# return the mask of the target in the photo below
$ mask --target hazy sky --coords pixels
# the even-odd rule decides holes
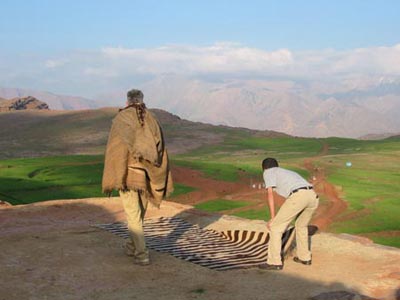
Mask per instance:
[[[124,86],[127,77],[141,79],[163,73],[194,74],[231,74],[279,76],[288,75],[295,77],[362,73],[389,76],[400,76],[400,1],[379,0],[293,1],[204,1],[162,1],[42,0],[0,0],[0,86],[42,89],[58,92],[90,96],[89,90],[100,84],[102,89],[117,89]],[[79,83],[86,83],[88,90],[83,89]]]
[[[376,46],[390,46],[399,42],[400,20],[400,1],[379,0],[373,1],[366,0],[306,1],[239,1],[231,0],[193,1],[187,0],[173,1],[91,0],[56,0],[0,0],[0,25],[1,47],[11,50],[20,50],[28,45],[32,50],[46,51],[80,49],[93,49],[118,46],[130,48],[152,47],[173,44],[207,45],[220,41],[236,42],[265,50],[274,50],[279,48],[300,49],[322,49],[326,48],[345,49]]]

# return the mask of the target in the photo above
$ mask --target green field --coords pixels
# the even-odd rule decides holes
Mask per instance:
[[[349,204],[349,209],[340,217],[342,221],[332,224],[330,231],[365,235],[382,244],[400,247],[400,238],[397,234],[400,230],[400,187],[400,138],[395,138],[378,141],[366,141],[338,138],[317,139],[311,138],[266,138],[248,137],[238,134],[231,134],[219,145],[203,147],[189,153],[172,156],[172,164],[198,169],[208,176],[221,180],[234,181],[249,179],[261,181],[262,177],[260,164],[263,159],[268,156],[277,158],[283,167],[297,171],[306,177],[311,176],[304,168],[304,159],[313,157],[314,165],[325,170],[329,181],[341,189],[342,196]],[[101,192],[101,179],[103,167],[103,155],[74,155],[39,158],[4,160],[0,161],[0,199],[15,204],[22,204],[55,199],[72,199],[104,196]],[[198,208],[210,211],[224,211],[236,208],[231,205],[245,206],[245,201],[236,203],[221,199],[197,206]],[[235,215],[247,218],[267,220],[269,216],[267,208],[256,210],[244,208]],[[175,183],[175,195],[191,192],[193,188]],[[329,146],[326,154],[321,152],[325,144]],[[352,162],[352,167],[346,167],[346,162]]]
[[[212,200],[195,205],[195,208],[202,210],[213,212],[217,212],[239,208],[249,205],[249,203],[245,201],[234,201],[223,199],[215,199],[213,200]]]
[[[31,203],[41,201],[61,199],[76,199],[94,197],[105,197],[101,190],[101,185],[104,157],[99,155],[76,155],[72,156],[63,156],[39,158],[4,160],[0,161],[0,199],[8,202],[14,205]],[[172,196],[188,193],[196,189],[191,187],[175,183]],[[112,195],[117,196],[116,191]]]
[[[341,187],[342,193],[342,197],[349,205],[347,212],[343,214],[341,221],[333,224],[330,229],[336,232],[344,232],[352,234],[360,234],[368,236],[372,233],[382,232],[383,233],[388,233],[400,230],[400,190],[399,186],[400,178],[400,151],[386,151],[384,150],[350,155],[346,154],[339,154],[326,156],[319,159],[318,164],[327,170],[329,175],[328,180],[337,186]],[[400,247],[400,236],[390,236],[388,237],[370,237],[376,242]],[[345,166],[347,161],[351,161],[352,167]]]
[[[243,218],[261,220],[268,221],[270,218],[270,214],[268,209],[266,205],[265,208],[260,210],[251,209],[234,213],[233,215]]]
[[[0,198],[15,205],[55,199],[72,199],[104,196],[101,192],[101,181],[103,166],[103,156],[61,156],[57,157],[36,158],[28,159],[17,159],[0,161]]]
[[[174,190],[170,197],[173,197],[178,196],[182,194],[186,194],[196,190],[196,188],[195,188],[181,184],[178,183],[174,183]]]

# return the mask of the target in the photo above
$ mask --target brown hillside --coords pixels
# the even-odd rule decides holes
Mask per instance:
[[[106,143],[112,119],[118,112],[118,108],[104,108],[93,110],[65,111],[14,111],[0,114],[0,134],[2,138],[0,142],[0,159],[20,157],[27,157],[68,154],[102,154]],[[220,142],[229,134],[236,133],[259,136],[284,136],[284,134],[268,131],[260,131],[212,125],[187,121],[167,112],[157,109],[151,110],[157,117],[162,125],[168,148],[170,153],[180,153],[206,145],[211,145]]]

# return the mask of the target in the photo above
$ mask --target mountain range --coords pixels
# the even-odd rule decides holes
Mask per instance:
[[[324,137],[333,136],[357,138],[370,134],[389,135],[398,134],[400,130],[400,81],[388,81],[382,80],[361,85],[351,81],[339,84],[318,82],[314,81],[302,82],[290,80],[255,80],[235,79],[221,82],[172,77],[158,78],[145,84],[143,89],[151,106],[164,109],[189,120],[233,126],[238,126],[262,130],[273,130],[296,136],[313,137]]]
[[[398,135],[400,131],[400,80],[395,79],[379,78],[375,80],[364,80],[352,78],[338,82],[312,81],[302,81],[290,79],[263,78],[258,80],[242,78],[219,80],[215,78],[191,78],[174,75],[162,75],[141,83],[136,86],[144,91],[147,107],[162,109],[191,121],[261,130],[271,130],[295,136],[312,137],[326,137],[333,136],[355,138],[377,138]],[[81,97],[56,95],[52,93],[21,89],[0,88],[0,97],[7,98],[26,96],[33,96],[47,103],[52,110],[90,109],[108,106],[123,106],[127,89],[94,96],[96,101]]]
[[[106,103],[85,98],[76,96],[61,95],[48,92],[28,89],[14,88],[4,88],[0,87],[0,97],[6,99],[20,98],[24,97],[33,96],[39,100],[47,103],[50,109],[55,110],[67,110],[88,109],[92,109],[107,106]]]

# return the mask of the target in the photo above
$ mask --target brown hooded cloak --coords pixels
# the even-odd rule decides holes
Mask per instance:
[[[168,155],[164,143],[163,135],[160,127],[154,116],[147,109],[145,113],[143,127],[138,118],[135,106],[128,106],[117,114],[113,121],[108,140],[105,156],[105,161],[103,174],[102,187],[103,192],[109,194],[113,189],[118,190],[134,190],[144,194],[145,197],[153,204],[158,207],[163,199],[171,193],[173,189],[173,185],[169,165]]]

